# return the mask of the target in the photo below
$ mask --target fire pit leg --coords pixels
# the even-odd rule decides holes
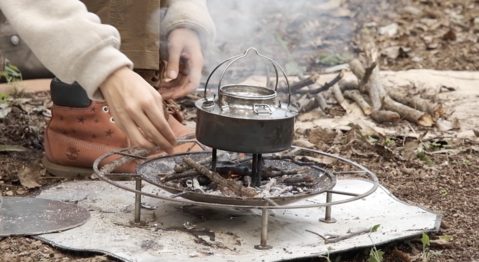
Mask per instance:
[[[262,155],[260,154],[253,154],[252,159],[252,184],[257,187],[261,186],[261,174],[260,172],[262,159]]]
[[[332,218],[331,213],[332,206],[326,206],[325,209],[325,217],[321,219],[318,220],[325,223],[335,223],[336,221],[336,219]],[[332,194],[331,192],[327,192],[326,195],[326,201],[327,203],[331,203],[332,201]]]
[[[139,193],[135,193],[135,202],[134,219],[134,223],[140,223],[141,221],[141,194]],[[136,177],[135,180],[135,188],[137,191],[141,191],[142,186],[141,188],[142,181],[141,177]]]
[[[217,149],[215,148],[213,148],[212,151],[211,169],[211,170],[215,172],[216,171],[217,157]]]
[[[267,246],[268,230],[268,224],[269,210],[265,208],[263,208],[262,211],[262,224],[261,237],[260,244],[258,245],[254,245],[255,249],[264,250],[268,250],[272,248],[272,246],[268,245]]]

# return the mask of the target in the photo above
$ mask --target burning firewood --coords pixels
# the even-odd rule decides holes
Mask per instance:
[[[177,164],[176,166],[175,164],[174,171],[177,173],[182,173],[184,172],[192,169],[192,167],[188,165],[184,164]],[[207,158],[202,159],[196,162],[199,164],[206,164],[210,162],[211,162],[211,157],[207,157]]]
[[[212,182],[217,184],[220,191],[227,195],[231,192],[237,196],[246,197],[255,197],[258,193],[252,188],[248,188],[236,183],[234,180],[229,180],[224,178],[219,174],[210,170],[206,167],[196,162],[188,157],[183,158],[183,162],[201,174],[209,178]]]
[[[309,185],[314,184],[315,180],[314,176],[308,175],[304,175],[300,174],[292,177],[288,177],[284,179],[283,180],[284,183],[290,185],[295,185],[302,184]]]
[[[166,182],[170,181],[177,180],[185,178],[191,178],[199,175],[197,171],[195,170],[186,170],[186,171],[179,173],[175,173],[166,175],[161,178],[162,182]]]

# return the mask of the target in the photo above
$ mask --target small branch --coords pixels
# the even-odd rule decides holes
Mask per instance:
[[[347,239],[364,234],[370,233],[372,231],[369,229],[363,229],[365,230],[361,230],[354,232],[352,232],[348,234],[341,236],[337,236],[328,238],[325,240],[325,244],[327,244],[336,243],[341,241]]]
[[[370,117],[374,120],[379,123],[396,122],[400,120],[400,116],[398,113],[391,111],[382,110],[378,110],[376,111],[372,111]]]
[[[343,78],[344,74],[343,70],[342,72],[341,70],[338,75],[333,79],[330,81],[325,83],[320,87],[316,89],[312,90],[310,90],[309,94],[318,94],[318,93],[326,91],[337,83]]]
[[[373,72],[377,65],[376,61],[375,63],[374,61],[371,65],[366,68],[365,72],[363,77],[359,83],[359,87],[358,87],[360,91],[364,91],[365,87],[369,80]]]
[[[358,90],[349,90],[344,92],[344,96],[356,102],[358,105],[362,110],[365,115],[369,115],[372,113],[372,109],[371,107],[362,96]]]
[[[378,67],[376,67],[371,74],[367,88],[369,96],[371,100],[373,110],[379,110],[382,108],[382,104],[383,100],[386,95],[386,93],[381,83],[379,75],[379,71]]]
[[[434,123],[432,116],[427,113],[422,112],[410,107],[395,101],[388,96],[386,96],[383,101],[385,109],[393,111],[399,113],[399,115],[409,121],[414,122],[419,125],[429,127],[433,125]]]
[[[345,111],[349,113],[351,111],[349,103],[345,100],[343,95],[339,87],[339,85],[336,85],[332,87],[332,90],[335,98],[340,105]]]
[[[185,178],[191,178],[199,175],[199,173],[195,170],[187,170],[181,173],[177,173],[169,174],[161,178],[162,183],[163,182],[167,182],[175,180],[177,180]]]
[[[366,92],[366,85],[368,82],[373,72],[377,65],[377,61],[374,61],[367,67],[365,69],[361,62],[357,59],[354,59],[350,61],[349,66],[352,72],[357,78],[359,81],[358,85],[358,89],[362,92]]]
[[[116,169],[127,163],[136,159],[138,159],[138,157],[142,157],[146,156],[150,153],[151,153],[153,149],[144,149],[134,148],[130,148],[125,151],[122,152],[126,154],[119,158],[114,160],[109,163],[104,165],[100,170],[99,175],[102,176],[108,175]],[[127,155],[132,155],[130,156]]]
[[[177,173],[182,173],[184,172],[192,169],[193,168],[188,165],[184,164],[177,164],[176,166],[175,164],[174,171]],[[206,164],[212,161],[211,157],[207,157],[207,158],[202,159],[196,162],[199,164]]]
[[[320,77],[320,75],[316,73],[313,73],[312,75],[304,79],[294,83],[290,85],[290,88],[292,93],[296,93],[298,90],[302,88],[313,84],[317,82]]]

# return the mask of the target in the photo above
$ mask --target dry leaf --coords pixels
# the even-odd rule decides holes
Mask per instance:
[[[22,186],[23,186],[30,189],[39,187],[41,186],[37,181],[37,175],[38,173],[32,171],[29,167],[26,167],[18,173],[18,177]]]

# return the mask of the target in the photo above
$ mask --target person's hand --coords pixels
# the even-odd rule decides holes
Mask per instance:
[[[203,63],[203,58],[200,41],[196,32],[186,28],[178,28],[171,32],[168,37],[168,60],[165,72],[164,80],[160,85],[160,91],[163,97],[167,99],[175,99],[186,95],[195,90],[200,83]]]
[[[109,107],[116,124],[126,133],[133,145],[147,148],[157,146],[169,153],[173,152],[173,147],[176,142],[175,136],[168,123],[164,112],[162,96],[140,76],[128,68],[124,67],[116,71],[105,80],[100,87],[100,89]]]

